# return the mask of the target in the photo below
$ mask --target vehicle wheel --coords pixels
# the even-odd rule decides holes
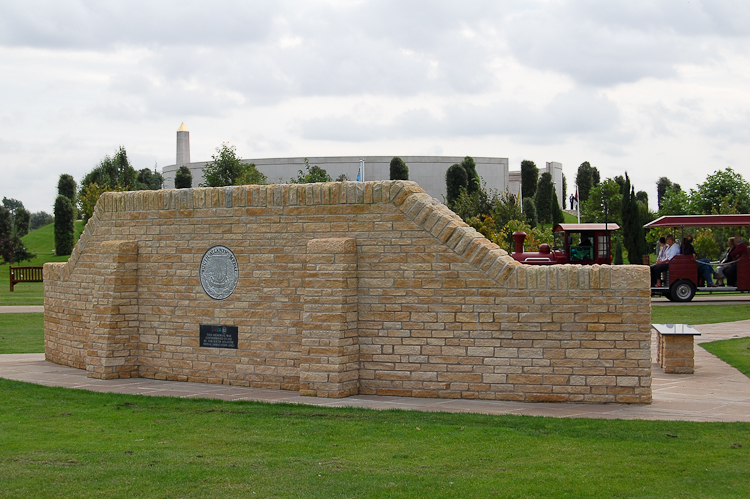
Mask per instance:
[[[687,302],[692,300],[695,294],[696,289],[694,285],[690,281],[686,280],[681,280],[673,284],[670,291],[673,301],[680,302]]]

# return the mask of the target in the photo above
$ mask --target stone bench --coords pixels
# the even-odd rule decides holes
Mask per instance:
[[[652,324],[652,327],[657,331],[658,335],[657,361],[665,373],[688,374],[694,374],[694,337],[702,334],[692,327],[686,324]]]

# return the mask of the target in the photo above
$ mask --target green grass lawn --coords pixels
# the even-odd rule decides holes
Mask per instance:
[[[673,324],[678,323],[694,325],[724,322],[730,322],[750,319],[750,304],[746,305],[721,305],[710,304],[706,305],[674,306],[653,306],[651,322],[659,324]]]
[[[750,454],[750,424],[598,420],[387,411],[146,397],[59,389],[0,380],[0,484],[1,497],[431,497],[573,497],[577,498],[632,497],[747,497]]]
[[[44,352],[44,322],[43,313],[24,313],[20,314],[0,314],[0,354],[23,353],[40,353]]]
[[[13,266],[40,266],[48,262],[66,262],[70,255],[58,256],[54,255],[54,228],[53,223],[31,232],[21,239],[29,251],[37,255],[34,259],[16,264]],[[13,292],[9,292],[9,265],[0,265],[0,306],[7,305],[43,305],[43,283],[25,283],[17,284]],[[84,228],[83,222],[78,221],[76,225],[76,232],[75,237],[77,241]]]
[[[746,375],[750,377],[750,338],[735,338],[733,339],[703,343],[700,346]]]

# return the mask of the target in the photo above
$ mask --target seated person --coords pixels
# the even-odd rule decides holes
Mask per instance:
[[[667,247],[665,253],[664,260],[658,261],[650,267],[651,279],[651,287],[661,287],[660,276],[662,272],[668,270],[669,266],[669,261],[680,252],[680,247],[675,244],[674,236],[670,234],[666,238]]]
[[[724,270],[727,266],[731,264],[731,253],[736,246],[735,239],[733,236],[728,239],[728,247],[723,258],[719,262],[717,266],[716,273],[716,278],[722,280],[722,286],[725,278]]]
[[[704,281],[707,286],[712,287],[716,286],[713,281],[713,268],[710,264],[710,260],[707,258],[698,259],[692,243],[693,241],[692,235],[690,235],[685,238],[683,238],[682,253],[684,255],[692,256],[693,258],[697,262],[699,275],[702,275]]]
[[[731,260],[732,264],[724,268],[723,273],[727,280],[727,285],[732,286],[736,286],[737,278],[737,267],[736,262],[743,256],[748,254],[748,248],[743,241],[741,236],[735,236],[735,241],[736,245],[729,255]]]

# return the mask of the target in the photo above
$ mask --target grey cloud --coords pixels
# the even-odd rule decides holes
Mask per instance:
[[[646,77],[662,78],[674,76],[676,65],[682,63],[699,63],[708,60],[719,60],[720,56],[705,38],[748,36],[746,26],[750,16],[750,6],[745,2],[684,2],[675,0],[659,2],[610,1],[606,2],[586,1],[550,5],[542,9],[532,9],[519,13],[508,26],[508,40],[511,51],[522,63],[543,70],[551,69],[566,74],[579,83],[602,86],[633,82]]]
[[[297,124],[302,138],[322,140],[361,141],[410,137],[451,137],[462,136],[511,135],[532,142],[536,136],[547,142],[555,142],[572,135],[598,135],[615,132],[619,126],[619,111],[613,102],[594,93],[575,90],[559,94],[549,103],[540,109],[513,101],[496,102],[484,106],[453,104],[445,107],[443,111],[444,117],[438,117],[424,109],[409,110],[401,114],[390,124],[376,124],[359,121],[349,116],[330,116],[301,121]]]

